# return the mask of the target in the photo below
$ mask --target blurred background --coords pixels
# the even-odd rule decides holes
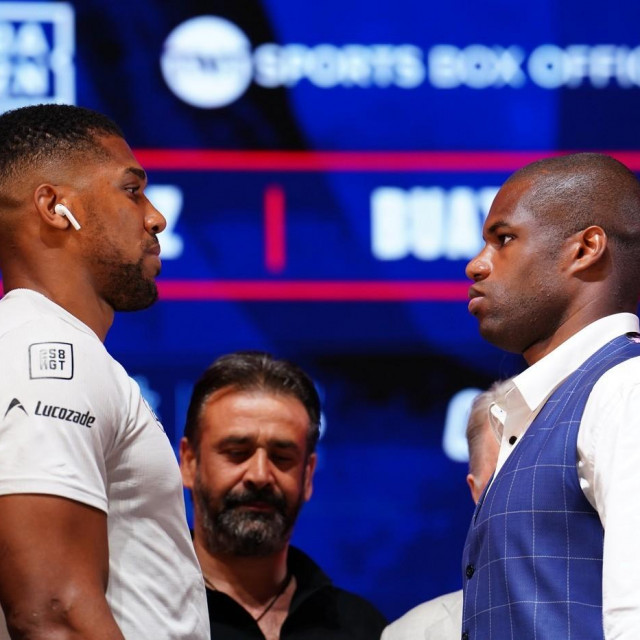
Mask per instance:
[[[476,392],[523,369],[524,360],[483,343],[467,310],[464,265],[481,247],[481,226],[497,189],[510,173],[532,160],[554,153],[583,150],[607,151],[640,171],[640,4],[637,0],[603,3],[568,0],[541,0],[535,3],[402,0],[326,0],[322,2],[230,0],[78,0],[74,2],[0,2],[0,110],[44,102],[72,103],[100,110],[117,121],[150,177],[149,196],[167,218],[159,303],[144,313],[118,315],[106,345],[136,379],[177,447],[193,382],[215,357],[236,349],[261,349],[296,361],[314,377],[325,403],[314,496],[301,515],[293,541],[313,556],[339,585],[370,598],[391,620],[423,600],[460,587],[460,554],[473,506],[465,482],[467,453],[464,432],[469,404]]]

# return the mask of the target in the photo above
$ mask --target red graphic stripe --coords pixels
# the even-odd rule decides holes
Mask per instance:
[[[375,151],[367,152],[345,151],[262,151],[163,149],[139,149],[134,152],[141,164],[148,170],[268,172],[278,171],[299,172],[333,171],[350,172],[497,172],[511,172],[535,160],[570,152],[566,151],[479,151],[449,152],[443,151],[423,152]],[[640,151],[610,151],[609,153],[635,171],[640,171]]]
[[[279,185],[271,185],[266,188],[264,195],[265,255],[265,265],[267,270],[272,273],[279,273],[284,270],[286,262],[286,238],[285,215],[285,192]]]
[[[430,301],[439,302],[467,300],[470,283],[462,281],[259,281],[208,281],[186,280],[159,280],[158,285],[160,298],[164,300],[181,301],[196,301],[200,300],[219,301],[306,301],[313,302],[328,301],[379,302],[412,301]]]

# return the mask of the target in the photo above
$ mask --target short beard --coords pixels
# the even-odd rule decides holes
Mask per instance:
[[[145,277],[143,270],[143,257],[136,263],[121,264],[102,262],[109,270],[109,282],[103,293],[104,300],[116,311],[136,311],[148,308],[158,299],[157,285],[153,279]]]
[[[296,504],[289,509],[285,497],[274,494],[273,489],[248,489],[240,493],[233,494],[229,491],[222,499],[222,504],[216,508],[212,493],[201,483],[199,472],[196,476],[193,492],[205,537],[204,543],[209,553],[214,554],[248,557],[263,557],[271,555],[284,549],[289,540],[295,522],[303,502],[302,493]],[[241,510],[237,507],[253,502],[261,502],[274,506],[274,512],[257,512]]]

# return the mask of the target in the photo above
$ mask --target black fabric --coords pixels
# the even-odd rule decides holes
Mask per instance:
[[[298,549],[290,547],[288,555],[288,567],[297,584],[288,616],[281,630],[280,640],[378,640],[387,622],[383,616],[373,605],[363,598],[334,586],[326,575],[308,556]],[[265,640],[258,625],[245,609],[224,593],[207,589],[207,597],[211,627],[211,640]]]

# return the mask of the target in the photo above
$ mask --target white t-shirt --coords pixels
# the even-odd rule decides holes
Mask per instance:
[[[142,397],[138,386],[108,353],[93,331],[59,306],[35,291],[20,289],[9,292],[0,303],[0,495],[27,493],[47,494],[65,497],[104,511],[107,515],[110,564],[107,598],[115,619],[127,639],[200,640],[210,637],[205,588],[186,522],[181,479],[173,448],[160,424]],[[0,640],[9,639],[4,621],[0,619]]]

